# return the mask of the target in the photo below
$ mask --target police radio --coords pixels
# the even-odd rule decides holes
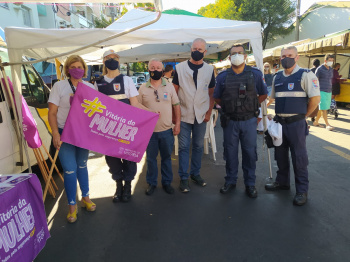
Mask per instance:
[[[246,97],[246,85],[242,83],[241,82],[239,89],[239,100],[237,100],[237,105],[238,107],[242,106],[243,102],[243,101]]]
[[[240,99],[244,99],[246,96],[246,85],[242,83],[241,82],[239,89],[239,97]]]

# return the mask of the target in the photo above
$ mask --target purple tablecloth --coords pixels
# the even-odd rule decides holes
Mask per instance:
[[[30,174],[30,178],[25,180],[19,179],[11,184],[15,187],[0,195],[0,262],[15,261],[19,261],[23,262],[28,261],[33,261],[34,259],[46,244],[46,241],[50,236],[48,229],[45,211],[43,202],[41,185],[40,182],[35,174]]]

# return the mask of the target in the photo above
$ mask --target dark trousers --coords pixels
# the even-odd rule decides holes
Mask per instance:
[[[230,120],[225,128],[223,128],[224,134],[224,158],[226,161],[226,175],[225,180],[227,184],[236,184],[237,180],[239,162],[238,155],[239,143],[241,144],[242,158],[242,166],[245,186],[254,186],[256,177],[255,173],[256,167],[257,155],[256,151],[257,145],[257,134],[256,130],[257,124],[257,119],[258,118],[254,117],[250,119],[245,121],[236,121]]]
[[[147,153],[147,172],[146,179],[148,184],[156,186],[157,184],[158,172],[157,159],[158,153],[160,153],[161,161],[161,168],[162,182],[161,180],[162,185],[170,185],[173,179],[172,165],[171,160],[171,156],[174,144],[174,138],[172,129],[160,132],[154,132],[151,137],[146,151]]]
[[[306,137],[308,134],[308,127],[306,122],[304,119],[288,124],[282,124],[283,140],[281,146],[275,148],[275,159],[277,162],[278,168],[276,180],[280,185],[290,185],[290,170],[289,149],[291,152],[292,161],[294,172],[295,178],[296,192],[304,193],[308,191],[308,171],[307,167],[308,165],[308,158],[306,144]]]
[[[109,166],[109,171],[112,175],[112,179],[114,180],[118,180],[131,181],[133,180],[136,174],[137,170],[137,163],[123,159],[118,158],[109,156],[105,156],[106,161],[108,166]]]

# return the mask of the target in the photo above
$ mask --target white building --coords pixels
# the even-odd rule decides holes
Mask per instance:
[[[344,30],[350,29],[350,1],[326,1],[324,2],[320,2],[313,5],[302,15],[300,23],[299,36],[299,40],[308,39],[306,38],[314,39],[322,37],[325,35]],[[274,47],[296,41],[295,34],[295,30],[290,34],[283,37],[277,37],[276,40],[271,43],[267,43],[266,49]]]
[[[25,27],[32,27],[41,28],[41,23],[40,19],[43,17],[42,23],[47,23],[53,27],[54,23],[53,16],[52,12],[48,13],[45,6],[40,4],[20,3],[13,4],[9,3],[0,3],[0,27],[5,28],[10,26]]]
[[[94,27],[94,22],[95,18],[100,18],[102,17],[107,18],[106,13],[106,8],[108,10],[112,8],[104,4],[93,3],[85,3],[81,4],[77,3],[73,4],[66,3],[47,3],[43,4],[37,3],[28,3],[18,2],[15,4],[2,2],[4,3],[0,3],[0,27],[5,28],[10,26],[23,27],[46,28],[90,28]],[[119,13],[115,12],[116,16]]]

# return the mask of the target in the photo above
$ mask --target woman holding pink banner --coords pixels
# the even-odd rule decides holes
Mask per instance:
[[[96,79],[95,86],[100,92],[127,104],[149,111],[154,112],[148,109],[139,103],[137,98],[138,92],[131,78],[120,73],[119,68],[119,55],[113,50],[109,50],[103,53],[103,74],[100,78]],[[118,201],[128,202],[131,197],[131,182],[135,177],[137,170],[137,164],[134,162],[105,155],[106,161],[109,167],[109,171],[112,175],[112,179],[116,181],[116,191],[113,197],[113,202],[120,202]]]
[[[71,99],[75,92],[77,86],[79,82],[83,82],[86,85],[94,89],[96,88],[91,84],[82,80],[83,77],[86,76],[88,69],[87,65],[81,57],[77,55],[71,55],[66,60],[64,66],[64,73],[69,78],[55,83],[51,91],[49,99],[49,110],[48,119],[52,130],[53,142],[54,146],[59,150],[59,156],[64,172],[64,184],[68,201],[69,211],[67,217],[68,223],[74,223],[77,219],[77,207],[76,200],[77,180],[78,180],[82,194],[81,205],[89,211],[95,211],[96,205],[89,199],[89,186],[87,164],[89,151],[85,149],[66,143],[62,143],[60,139],[71,105]]]

